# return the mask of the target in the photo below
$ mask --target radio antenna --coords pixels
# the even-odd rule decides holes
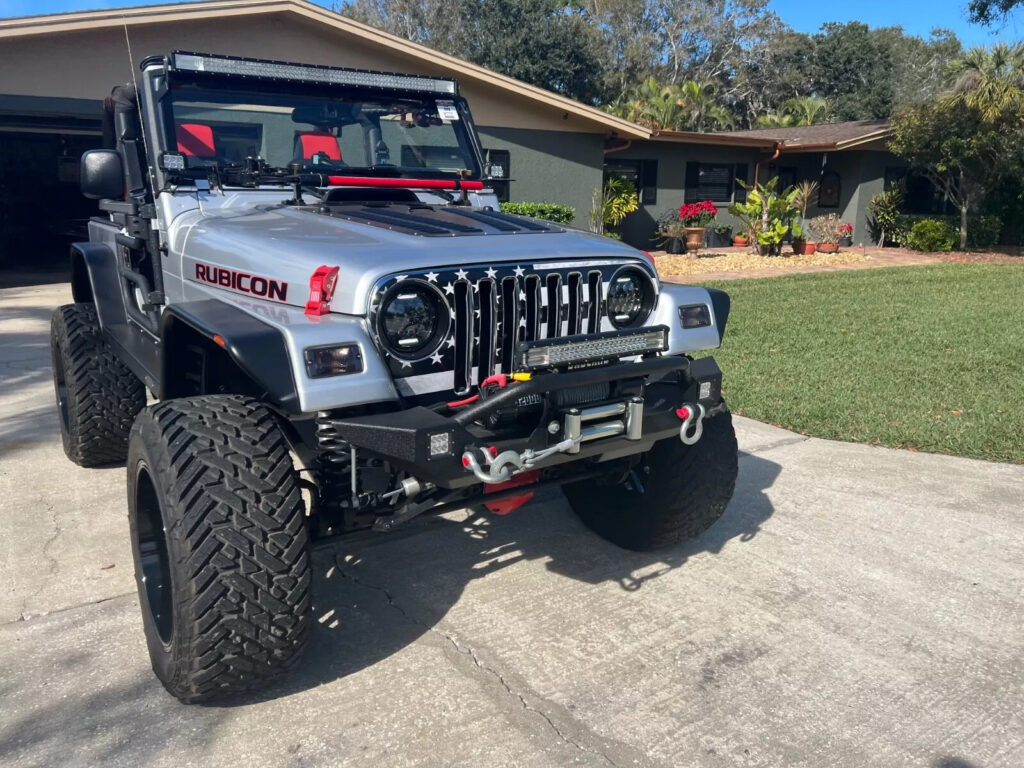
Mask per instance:
[[[150,155],[149,156],[148,145],[145,122],[142,111],[141,106],[138,86],[131,46],[129,32],[126,17],[122,16],[123,25],[125,36],[133,87],[135,91],[136,107],[138,113],[141,136],[148,167]]]

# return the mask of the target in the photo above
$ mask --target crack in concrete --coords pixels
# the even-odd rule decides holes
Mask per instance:
[[[784,438],[752,450],[740,449],[740,459],[745,455],[758,455],[786,446],[802,443],[812,439],[810,435],[793,435],[795,436]]]
[[[41,594],[49,580],[47,577],[54,577],[59,566],[59,560],[49,552],[64,531],[54,510],[53,504],[43,502],[43,504],[51,522],[53,531],[44,543],[41,550],[41,554],[48,562],[44,577],[40,579],[36,588],[23,599],[18,620],[23,620],[27,618],[26,613],[30,602]]]
[[[133,591],[126,593],[122,593],[97,599],[36,614],[27,615],[23,612],[17,617],[6,621],[0,622],[0,627],[3,627],[18,623],[34,621],[38,619],[56,616],[64,613],[98,605],[115,600],[127,597],[137,597],[137,593]]]
[[[437,628],[412,616],[400,605],[395,600],[388,589],[364,581],[344,569],[339,561],[335,558],[335,564],[340,575],[353,583],[366,589],[378,592],[383,595],[389,606],[396,610],[406,620],[439,637],[453,647],[456,652],[469,658],[477,668],[493,677],[510,697],[515,698],[523,709],[540,717],[559,739],[582,753],[598,756],[614,768],[621,768],[618,764],[602,750],[589,747],[581,744],[564,733],[548,714],[529,703],[522,694],[514,690],[502,674],[482,661],[473,649],[467,645],[463,647],[456,638]]]

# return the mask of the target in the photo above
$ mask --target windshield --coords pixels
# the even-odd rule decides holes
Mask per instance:
[[[416,177],[458,174],[467,168],[476,179],[480,175],[461,104],[430,95],[400,96],[353,94],[310,95],[298,93],[224,90],[185,86],[169,92],[169,132],[178,146],[169,148],[185,154],[188,168],[228,167],[243,164],[247,158],[261,158],[272,168],[284,170],[296,163],[305,171]]]

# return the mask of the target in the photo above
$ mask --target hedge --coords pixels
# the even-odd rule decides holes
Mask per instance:
[[[515,203],[500,203],[501,212],[546,220],[566,224],[572,224],[575,217],[575,208],[567,205],[543,202],[538,203],[532,202],[519,202]]]
[[[967,247],[971,249],[981,249],[990,248],[998,244],[1003,226],[1001,218],[997,216],[969,216],[968,221],[968,232]],[[959,247],[959,216],[899,215],[896,221],[895,231],[888,238],[899,245],[914,248],[908,241],[911,231],[917,223],[924,221],[939,221],[948,226],[955,233],[954,246]]]

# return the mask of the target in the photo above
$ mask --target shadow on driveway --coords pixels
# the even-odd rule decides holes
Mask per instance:
[[[355,673],[390,656],[436,626],[458,600],[469,583],[524,561],[542,560],[550,573],[592,585],[614,582],[622,588],[624,604],[647,583],[685,565],[690,556],[705,552],[718,553],[730,541],[746,542],[754,538],[774,510],[766,494],[780,471],[779,465],[751,454],[741,454],[740,473],[734,498],[723,517],[700,537],[676,547],[652,553],[626,551],[601,539],[584,527],[572,512],[560,491],[549,491],[529,505],[504,518],[484,512],[459,520],[432,517],[410,525],[405,531],[351,542],[341,541],[320,546],[315,555],[314,616],[317,622],[302,667],[277,686],[258,694],[225,701],[215,706],[233,706],[295,693]],[[378,592],[392,610],[387,633],[350,609],[356,595],[366,590]]]
[[[126,626],[125,605],[71,610],[59,618],[38,620],[98,624],[88,634],[105,633],[103,645],[76,646],[65,655],[39,659],[55,683],[70,694],[40,707],[27,700],[18,708],[5,705],[7,720],[0,729],[0,762],[45,766],[50,757],[81,747],[90,764],[142,764],[162,757],[171,743],[186,741],[192,751],[213,744],[235,708],[280,699],[287,710],[303,706],[293,696],[370,668],[433,631],[455,643],[438,625],[474,581],[488,576],[488,589],[502,596],[540,581],[549,601],[539,610],[555,614],[553,624],[578,589],[556,584],[560,576],[604,590],[609,582],[619,585],[618,599],[606,592],[599,605],[629,614],[645,585],[682,566],[695,554],[720,552],[727,543],[751,541],[774,511],[765,493],[780,472],[780,466],[754,455],[741,454],[739,479],[734,499],[721,519],[698,539],[658,553],[628,552],[603,541],[582,526],[559,491],[548,491],[514,515],[498,518],[485,513],[422,519],[395,533],[320,545],[315,549],[314,625],[305,659],[291,675],[267,691],[202,707],[181,707],[168,696],[142,660],[144,643],[135,605],[130,626]],[[550,575],[502,572],[525,561],[542,561]],[[474,604],[464,607],[477,617],[494,609],[491,603],[474,595]],[[0,673],[0,701],[16,694]],[[470,645],[479,640],[460,628],[460,636]],[[623,619],[612,611],[606,617],[610,627]],[[400,706],[393,717],[404,718]]]

